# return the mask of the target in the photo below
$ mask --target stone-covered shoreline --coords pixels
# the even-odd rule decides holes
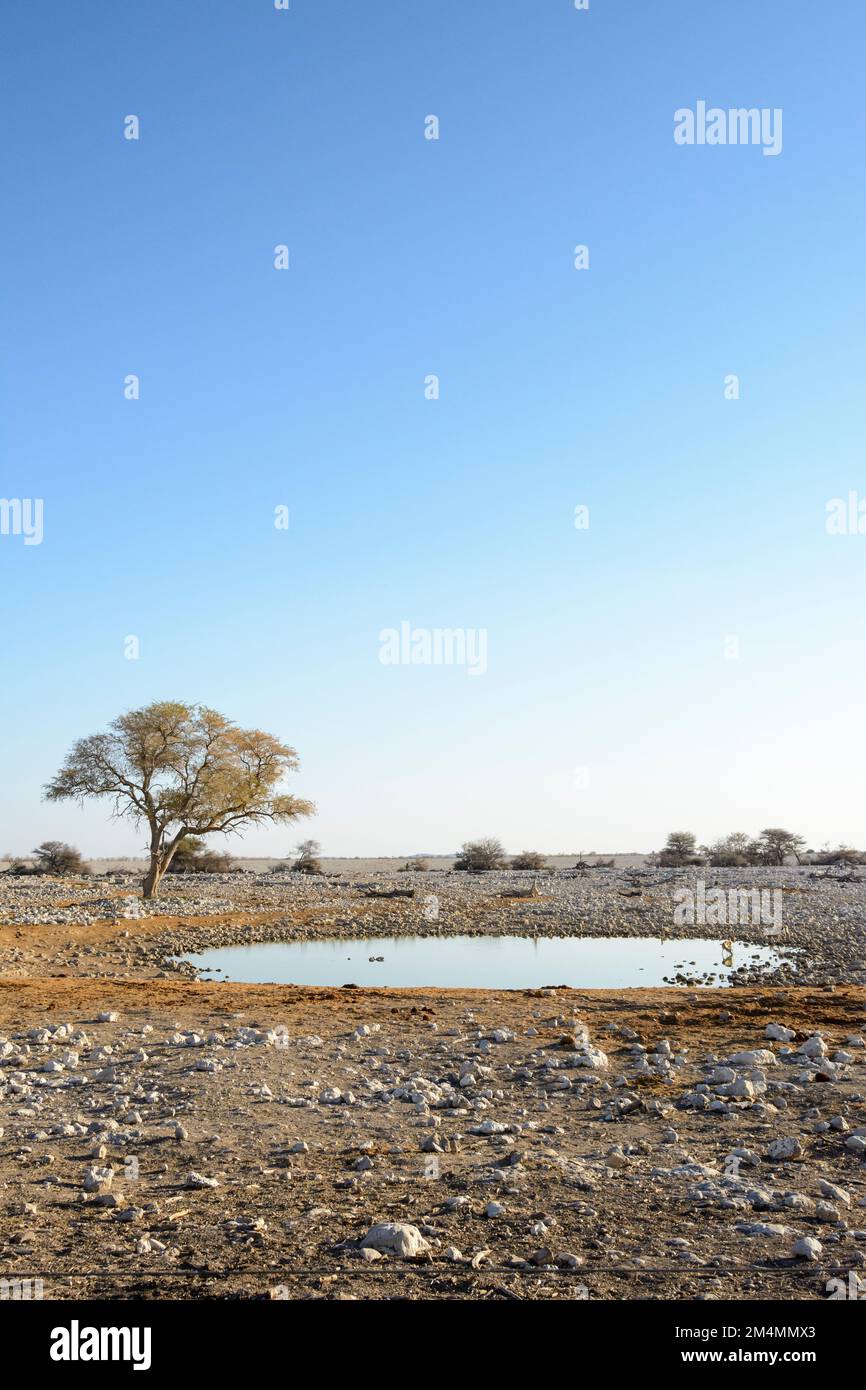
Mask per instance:
[[[673,940],[706,937],[772,947],[785,958],[772,972],[747,963],[736,969],[733,983],[866,983],[866,870],[838,873],[802,868],[737,870],[594,869],[536,875],[510,872],[469,875],[457,872],[416,873],[353,878],[283,874],[205,875],[167,881],[156,903],[143,904],[134,878],[71,882],[0,879],[0,924],[92,926],[101,922],[128,923],[129,955],[136,965],[189,974],[192,968],[175,958],[217,947],[251,943],[425,935],[512,935],[526,937],[663,937]],[[707,899],[713,891],[772,894],[780,926],[752,918],[751,903],[739,907],[740,920],[677,922],[675,896],[700,884]],[[413,896],[370,896],[393,893]]]

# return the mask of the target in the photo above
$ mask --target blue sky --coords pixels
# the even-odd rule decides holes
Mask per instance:
[[[235,850],[279,855],[310,833],[332,854],[448,852],[469,836],[498,835],[511,850],[648,850],[681,826],[701,837],[786,823],[813,842],[865,841],[863,719],[866,535],[827,535],[827,500],[866,490],[864,455],[864,116],[861,87],[866,11],[858,1],[708,5],[544,1],[293,0],[287,13],[265,0],[15,4],[7,12],[2,109],[5,202],[0,494],[45,500],[42,544],[0,534],[4,664],[0,854],[61,837],[91,855],[140,851],[141,837],[108,819],[109,808],[44,805],[39,793],[75,738],[154,698],[198,699],[295,744],[303,765],[291,788],[318,801],[319,817],[297,828],[251,832]],[[783,150],[676,145],[673,112],[697,104],[782,109]],[[486,630],[488,668],[381,664],[379,633],[408,619],[415,627]],[[290,246],[290,270],[274,270],[275,245]],[[574,245],[590,247],[590,269],[573,269]],[[140,140],[123,139],[126,115],[140,117]],[[140,376],[140,400],[123,398],[127,374]],[[574,528],[575,506],[589,506],[589,530]],[[724,380],[739,375],[740,399],[725,400]],[[424,378],[437,374],[441,398],[425,399]],[[440,118],[439,140],[423,138],[429,114]],[[289,530],[274,528],[276,506],[289,507]],[[139,637],[140,658],[124,658],[126,636]]]

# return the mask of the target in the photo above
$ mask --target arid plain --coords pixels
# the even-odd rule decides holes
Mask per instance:
[[[721,934],[705,925],[677,926],[671,904],[685,874],[633,866],[546,874],[396,873],[394,864],[349,861],[315,878],[286,874],[200,875],[165,884],[162,899],[143,905],[133,878],[0,880],[0,1274],[7,1279],[42,1279],[45,1297],[177,1298],[826,1299],[866,1275],[866,877],[797,869],[751,871],[784,897],[779,970],[753,970],[745,953],[733,986],[590,990],[559,986],[509,990],[327,988],[201,980],[177,955],[238,942],[437,935],[696,937]],[[757,922],[725,931],[743,943],[766,943],[766,928]],[[421,914],[432,895],[436,921]]]

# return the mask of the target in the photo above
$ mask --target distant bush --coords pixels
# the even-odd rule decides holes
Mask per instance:
[[[759,852],[757,844],[749,835],[743,832],[734,832],[708,846],[700,846],[700,852],[712,867],[742,867],[759,862],[758,856]]]
[[[866,864],[866,853],[858,851],[852,847],[842,845],[833,850],[823,850],[811,857],[811,862],[817,865],[831,865],[838,864],[859,865]]]
[[[694,835],[689,832],[671,832],[664,848],[650,857],[650,863],[664,867],[676,867],[708,863],[712,867],[782,866],[791,856],[799,863],[803,861],[805,841],[799,836],[782,828],[764,829],[756,839],[744,832],[734,832],[708,845],[696,846]]]
[[[524,850],[512,859],[510,867],[516,870],[540,871],[547,867],[546,857],[539,852]]]
[[[414,858],[407,861],[400,872],[429,872],[429,862],[419,858]]]
[[[232,860],[229,854],[216,852],[209,849],[202,838],[188,835],[180,843],[166,872],[172,874],[227,873],[232,871]]]
[[[74,847],[62,842],[54,841],[45,841],[34,850],[35,861],[31,872],[38,874],[47,874],[65,877],[90,873],[83,861],[80,852]]]
[[[690,832],[680,832],[670,833],[663,849],[651,857],[651,862],[662,867],[679,867],[699,864],[704,862],[703,856],[698,852],[695,835]]]
[[[299,843],[296,848],[296,857],[291,867],[294,872],[309,874],[320,874],[324,872],[318,857],[322,847],[318,841],[310,839]]]
[[[506,854],[501,842],[495,839],[486,839],[473,842],[465,842],[458,852],[454,865],[455,870],[475,872],[489,871],[503,868],[506,863]]]

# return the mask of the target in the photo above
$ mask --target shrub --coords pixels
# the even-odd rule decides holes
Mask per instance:
[[[708,857],[708,861],[711,867],[724,867],[729,868],[746,867],[754,863],[753,859],[745,855],[723,850],[713,850]]]
[[[454,866],[456,870],[475,872],[489,871],[503,868],[506,863],[506,854],[501,842],[495,839],[486,839],[473,842],[464,842],[455,860]]]
[[[182,839],[166,872],[174,874],[201,873],[228,873],[233,868],[230,854],[216,852],[209,849],[200,837],[189,836]]]
[[[701,852],[712,867],[744,867],[758,862],[758,853],[755,843],[749,835],[743,832],[734,832],[714,842],[708,846],[701,846]]]
[[[812,862],[818,865],[851,864],[855,865],[866,864],[866,853],[860,852],[850,846],[840,845],[834,850],[823,850],[812,858]]]
[[[420,858],[413,858],[406,862],[401,872],[425,872],[429,871],[429,864],[424,860]]]
[[[45,841],[33,851],[35,858],[35,863],[32,872],[39,874],[48,874],[62,877],[83,874],[88,872],[79,851],[74,847],[59,841]]]
[[[513,858],[511,862],[511,868],[517,870],[541,871],[547,867],[546,857],[539,852],[524,850]]]

